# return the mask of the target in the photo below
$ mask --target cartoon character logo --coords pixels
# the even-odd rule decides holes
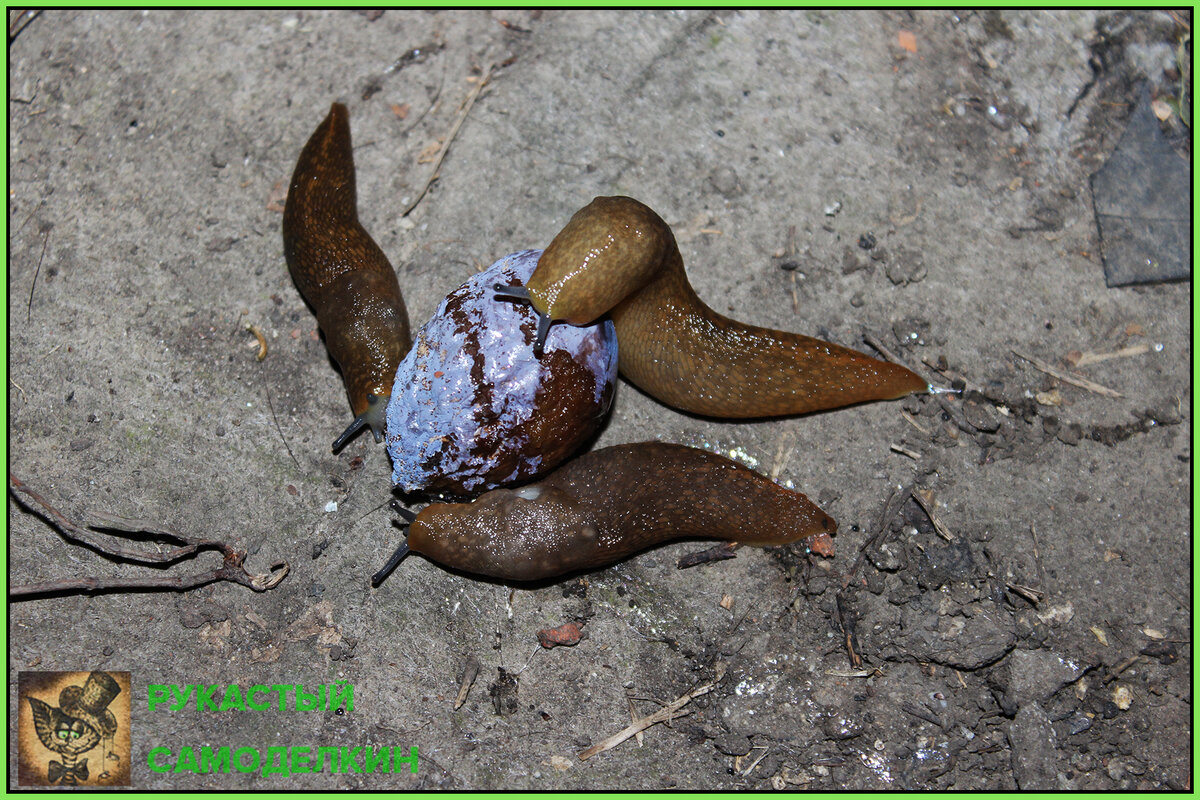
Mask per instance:
[[[34,770],[25,769],[28,753],[26,729],[21,731],[21,784],[37,783],[44,785],[77,786],[87,783],[95,785],[128,785],[128,761],[121,759],[113,745],[120,726],[116,717],[109,708],[122,692],[122,686],[114,676],[104,672],[94,671],[88,674],[83,686],[68,685],[60,689],[57,708],[27,691],[25,684],[48,684],[47,677],[73,678],[74,673],[21,673],[21,693],[28,702],[32,717],[32,727],[38,741],[53,754],[47,763],[43,761],[45,772],[29,782],[24,778],[33,777]],[[100,761],[89,770],[89,758],[80,756],[91,751],[100,743],[104,744]],[[122,704],[125,718],[124,740],[128,741],[128,691]],[[128,688],[128,673],[118,673],[124,683]],[[119,776],[109,770],[122,765]],[[43,680],[26,680],[27,676],[37,676]],[[122,749],[128,755],[128,746]]]

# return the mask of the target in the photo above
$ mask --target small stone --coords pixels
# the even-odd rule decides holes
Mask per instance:
[[[997,431],[1000,427],[1000,421],[993,407],[989,404],[983,403],[973,399],[969,399],[963,402],[962,410],[966,421],[979,431],[989,433]]]
[[[1011,761],[1014,780],[1021,791],[1043,791],[1057,789],[1057,738],[1052,723],[1044,710],[1035,702],[1020,708],[1008,730],[1008,737],[1011,747]]]
[[[902,568],[907,564],[907,554],[902,544],[888,541],[883,543],[877,548],[873,548],[867,552],[867,557],[876,568],[882,571],[893,572]]]
[[[1092,727],[1092,719],[1082,712],[1076,712],[1073,716],[1069,718],[1069,729],[1072,736],[1086,731]]]
[[[1077,423],[1070,423],[1060,428],[1057,433],[1058,440],[1064,444],[1071,446],[1076,446],[1082,438],[1083,433],[1082,426]]]
[[[854,738],[862,734],[864,729],[863,723],[858,720],[836,712],[833,716],[827,717],[821,722],[820,728],[827,738],[834,740],[844,740]]]
[[[69,446],[72,451],[80,451],[88,449],[94,444],[93,440],[87,439],[76,439],[71,441]]]
[[[1055,416],[1051,415],[1042,416],[1042,426],[1044,434],[1049,438],[1055,437],[1059,431],[1060,425],[1059,419]]]
[[[846,247],[843,252],[842,265],[841,269],[843,275],[848,275],[861,270],[870,269],[870,265],[859,258],[858,254],[850,247]]]
[[[861,249],[869,251],[875,247],[877,243],[877,240],[874,234],[868,232],[860,236],[858,240],[858,245]]]

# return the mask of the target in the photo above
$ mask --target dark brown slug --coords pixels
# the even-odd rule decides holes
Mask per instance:
[[[384,417],[398,365],[411,346],[408,320],[397,277],[386,256],[357,220],[355,172],[347,107],[335,102],[325,120],[316,129],[301,152],[288,191],[282,226],[285,257],[294,283],[315,312],[329,352],[342,371],[355,420],[333,444],[335,452],[363,427],[370,427],[378,442],[384,430]]]
[[[718,538],[757,546],[782,545],[822,533],[836,532],[836,522],[802,494],[785,489],[767,478],[723,456],[682,445],[648,442],[609,447],[579,456],[536,483],[513,489],[495,489],[470,503],[429,505],[410,521],[407,543],[371,581],[376,587],[410,549],[453,569],[514,581],[531,581],[604,566],[647,548],[680,538]]]
[[[635,385],[666,404],[696,414],[729,418],[749,418],[799,414],[873,400],[890,399],[929,390],[928,383],[907,369],[816,338],[743,324],[718,314],[701,301],[687,280],[680,252],[669,226],[651,208],[629,197],[598,197],[574,215],[541,256],[534,274],[524,287],[494,287],[498,295],[529,301],[540,317],[539,333],[543,335],[551,323],[589,324],[607,312],[616,325],[620,372]]]

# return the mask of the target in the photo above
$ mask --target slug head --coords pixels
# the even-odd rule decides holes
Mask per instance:
[[[408,544],[411,550],[449,567],[467,572],[518,581],[538,580],[605,563],[600,533],[590,515],[578,508],[571,496],[557,489],[531,485],[513,490],[501,489],[491,491],[469,504],[434,504],[421,511],[410,526]]]
[[[362,428],[370,428],[377,444],[382,441],[386,421],[385,417],[390,395],[378,395],[374,393],[368,393],[366,397],[366,409],[355,418],[352,422],[332,444],[332,452],[336,453],[350,441]]]
[[[536,270],[526,285],[530,302],[536,310],[554,320],[579,325],[591,323],[648,283],[659,272],[664,256],[674,244],[673,236],[665,222],[649,207],[630,197],[598,197],[575,214],[542,254]]]

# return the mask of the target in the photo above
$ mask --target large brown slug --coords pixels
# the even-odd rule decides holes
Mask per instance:
[[[453,569],[515,581],[538,580],[606,565],[644,549],[680,538],[715,538],[762,546],[787,544],[821,533],[836,532],[836,522],[808,499],[723,456],[681,445],[648,442],[603,448],[577,457],[536,483],[513,489],[495,489],[469,503],[428,505],[410,522],[407,543],[371,581],[377,585],[410,549]]]
[[[341,369],[355,419],[333,445],[335,452],[363,427],[370,427],[377,441],[382,437],[385,413],[397,368],[411,344],[408,320],[397,277],[386,256],[357,220],[355,173],[347,107],[336,102],[303,148],[295,168],[287,196],[282,225],[285,257],[294,283],[315,312],[329,352]]]
[[[536,270],[524,287],[495,287],[498,295],[529,301],[540,317],[539,333],[543,335],[551,323],[589,324],[607,312],[617,327],[620,372],[635,385],[666,404],[692,413],[725,418],[747,418],[799,414],[873,400],[892,399],[929,389],[928,383],[907,369],[816,338],[743,324],[718,314],[701,301],[687,280],[680,252],[669,226],[651,208],[629,197],[598,197],[574,215],[541,256]]]

